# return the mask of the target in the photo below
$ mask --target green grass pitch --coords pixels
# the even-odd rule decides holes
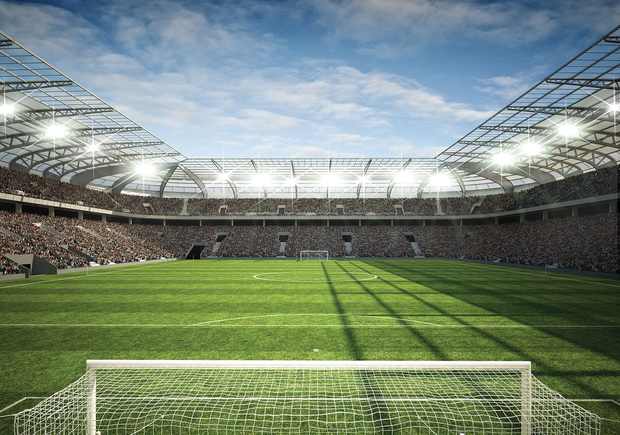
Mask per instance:
[[[86,359],[279,359],[306,360],[531,360],[534,376],[569,399],[611,399],[620,403],[620,281],[565,275],[447,260],[420,260],[291,261],[283,260],[223,260],[166,262],[91,271],[0,282],[0,410],[25,397],[45,397],[65,387],[84,373]],[[608,419],[620,420],[620,406],[608,401],[584,401],[578,404]],[[38,399],[29,399],[2,412],[4,416],[34,405]],[[12,418],[0,417],[0,434],[12,434]],[[602,434],[620,433],[620,424],[605,420]]]

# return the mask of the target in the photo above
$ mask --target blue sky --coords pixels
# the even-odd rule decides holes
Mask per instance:
[[[198,157],[433,157],[620,23],[620,2],[604,0],[479,1],[449,0],[318,0],[277,1],[69,0],[17,2],[0,0],[0,29],[45,60],[187,156]]]

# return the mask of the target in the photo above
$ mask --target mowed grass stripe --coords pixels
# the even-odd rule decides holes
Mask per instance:
[[[61,389],[84,372],[85,359],[257,359],[502,360],[532,360],[535,374],[551,387],[572,398],[619,400],[620,370],[619,297],[613,281],[590,278],[566,280],[536,272],[521,274],[500,266],[476,267],[468,263],[444,260],[373,260],[310,262],[274,260],[209,261],[177,261],[89,271],[54,277],[32,277],[25,286],[14,286],[15,282],[0,282],[0,342],[3,350],[0,354],[0,408],[28,396],[46,396]],[[326,278],[323,282],[278,282],[253,279],[259,273],[281,273],[296,277]],[[335,282],[348,275],[354,277],[362,274],[378,275],[376,280]],[[233,318],[252,317],[252,322]],[[44,323],[58,326],[35,326]],[[606,417],[620,419],[612,413]]]

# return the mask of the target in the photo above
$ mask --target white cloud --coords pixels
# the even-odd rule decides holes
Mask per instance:
[[[501,97],[502,99],[511,101],[515,99],[531,88],[536,83],[531,83],[528,78],[524,77],[499,76],[481,80],[481,82],[486,86],[474,88],[482,92]]]
[[[617,1],[605,0],[548,0],[544,2],[526,2],[515,0],[478,1],[474,0],[306,0],[306,7],[318,13],[318,22],[323,25],[332,39],[357,42],[357,52],[381,57],[396,57],[406,52],[441,45],[453,45],[466,41],[506,46],[522,45],[547,38],[562,29],[579,29],[593,32],[596,36],[616,26],[620,18],[620,6]]]

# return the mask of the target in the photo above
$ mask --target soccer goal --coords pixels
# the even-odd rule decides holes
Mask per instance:
[[[325,261],[329,260],[329,251],[325,250],[301,250],[299,256],[299,261],[314,260],[325,260]]]
[[[30,409],[15,415],[15,435],[56,434],[116,435],[145,434],[187,435],[196,434],[371,434],[378,433],[431,435],[464,435],[599,434],[600,418],[552,391],[531,375],[530,362],[427,362],[373,361],[116,361],[96,360],[87,362],[87,373],[79,380]]]

